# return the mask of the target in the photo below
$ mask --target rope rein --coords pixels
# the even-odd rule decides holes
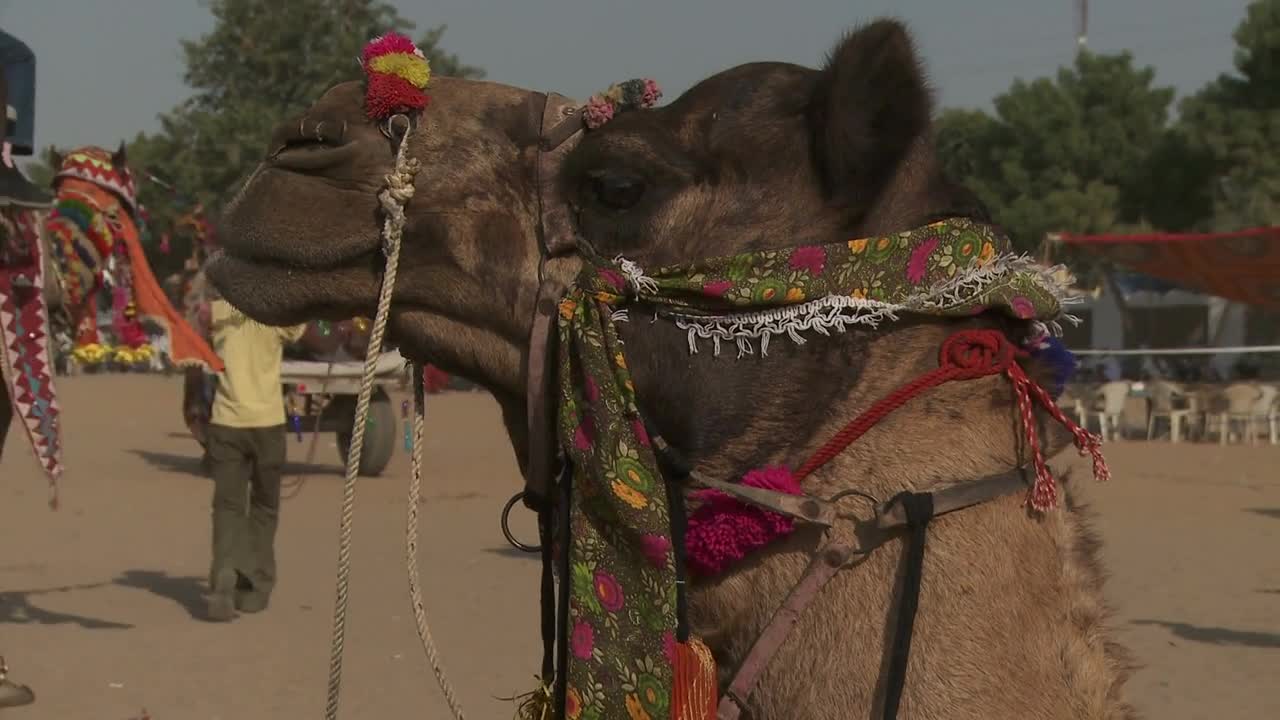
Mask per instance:
[[[455,720],[464,720],[464,713],[454,689],[448,679],[438,655],[428,622],[419,584],[417,555],[418,547],[418,511],[421,492],[422,454],[425,418],[425,382],[421,366],[414,364],[414,398],[413,443],[411,455],[411,473],[407,501],[406,534],[406,561],[408,582],[417,633],[431,669],[444,698]]]
[[[408,136],[412,126],[407,126],[399,140],[393,171],[386,176],[386,187],[379,195],[379,201],[386,215],[383,230],[385,268],[364,365],[347,459],[340,515],[338,559],[327,700],[325,714],[326,720],[337,720],[348,604],[355,491],[375,376],[387,325],[396,278],[405,222],[405,206],[414,193],[414,179],[420,167],[419,160],[408,157]],[[439,661],[426,618],[417,576],[417,502],[420,495],[422,439],[425,413],[423,380],[420,365],[414,364],[415,396],[414,439],[406,535],[407,562],[411,599],[420,640],[437,681],[455,718],[462,720],[463,716],[454,692]]]

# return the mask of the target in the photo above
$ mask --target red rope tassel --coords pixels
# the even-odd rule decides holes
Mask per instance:
[[[1006,374],[1013,385],[1023,431],[1031,454],[1035,480],[1027,500],[1035,510],[1043,512],[1056,506],[1058,501],[1057,485],[1045,462],[1033,416],[1033,402],[1039,402],[1051,416],[1070,431],[1081,454],[1092,456],[1094,478],[1099,481],[1109,480],[1110,474],[1100,449],[1101,439],[1083,429],[1064,415],[1047,391],[1028,377],[1016,360],[1028,354],[1016,348],[1000,331],[988,330],[960,330],[945,340],[941,349],[939,367],[890,393],[838,432],[798,469],[794,478],[799,481],[834,458],[889,414],[926,390],[950,381],[971,379],[1000,374]]]

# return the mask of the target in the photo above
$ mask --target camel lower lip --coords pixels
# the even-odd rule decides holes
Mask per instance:
[[[280,169],[300,171],[312,171],[321,170],[347,161],[359,152],[359,148],[354,144],[349,144],[336,147],[324,146],[307,146],[290,149],[286,148],[275,154],[269,161],[270,165]]]
[[[278,263],[248,260],[224,253],[209,262],[206,271],[211,282],[226,299],[254,319],[273,325],[289,325],[313,319],[345,319],[365,313],[366,308],[357,299],[367,296],[369,306],[376,302],[377,277],[367,269],[356,265],[324,269],[300,268]],[[350,306],[336,306],[322,288],[336,287],[346,287],[346,296],[353,298]]]

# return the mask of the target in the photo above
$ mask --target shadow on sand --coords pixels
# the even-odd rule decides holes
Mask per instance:
[[[156,469],[167,472],[205,478],[209,475],[199,454],[175,454],[142,449],[130,449],[126,451],[134,454]],[[283,472],[285,479],[302,475],[308,476],[343,475],[342,468],[336,465],[296,463],[286,463]]]
[[[162,571],[146,570],[127,570],[111,582],[116,585],[144,590],[158,596],[175,602],[190,614],[193,619],[208,620],[207,607],[204,597],[206,585],[203,578],[191,576],[174,577]]]
[[[167,472],[190,475],[198,477],[208,477],[200,454],[183,455],[140,449],[131,449],[127,451],[137,456],[154,468]]]
[[[1132,620],[1132,624],[1164,627],[1175,635],[1186,640],[1215,645],[1266,648],[1280,648],[1280,634],[1263,632],[1231,630],[1226,628],[1199,626],[1185,623],[1146,619]]]
[[[0,592],[0,623],[57,625],[66,624],[73,624],[85,629],[130,629],[134,625],[50,610],[32,604],[31,597],[102,588],[112,583],[106,582],[97,582],[24,590]]]
[[[539,560],[541,556],[539,552],[532,553],[523,551],[510,546],[485,548],[484,552],[494,555],[513,559],[532,560]]]
[[[1280,519],[1280,508],[1248,508],[1247,511],[1256,514],[1273,519]]]
[[[189,576],[172,576],[162,571],[133,569],[122,572],[119,576],[107,581],[25,590],[0,592],[0,624],[74,624],[86,629],[130,629],[135,625],[45,609],[32,603],[32,598],[62,593],[98,589],[113,586],[143,590],[178,604],[195,620],[209,620],[205,598],[206,582],[204,578]]]

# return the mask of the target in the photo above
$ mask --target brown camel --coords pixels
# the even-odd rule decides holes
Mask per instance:
[[[941,175],[933,150],[930,94],[908,31],[895,21],[878,21],[845,37],[821,71],[783,63],[752,63],[711,76],[665,107],[619,116],[565,153],[549,206],[567,208],[579,234],[603,255],[625,254],[647,266],[753,250],[914,229],[940,217],[984,215],[971,195]],[[1120,693],[1130,664],[1107,630],[1097,546],[1084,512],[1068,496],[1063,508],[1037,516],[1011,496],[939,518],[932,527],[901,717],[922,719],[1133,718]],[[411,203],[390,328],[405,354],[482,383],[499,400],[517,456],[525,463],[525,364],[538,281],[537,202],[532,169],[540,133],[528,90],[443,78],[432,82],[432,102],[409,143],[423,165]],[[937,365],[939,343],[958,327],[983,326],[1025,332],[1017,323],[986,316],[959,321],[912,319],[796,344],[778,340],[767,356],[689,355],[686,332],[663,320],[620,325],[643,412],[706,476],[730,478],[767,463],[795,464],[876,399]],[[276,324],[372,313],[381,276],[377,191],[393,160],[389,142],[364,115],[360,83],[333,87],[300,117],[285,120],[271,139],[270,154],[227,212],[226,253],[210,272],[223,294],[253,317]],[[901,586],[902,544],[894,540],[834,580],[805,612],[748,701],[750,718],[879,718],[888,644]],[[895,412],[805,483],[818,496],[854,487],[882,498],[1004,471],[1020,462],[1012,394],[1003,378],[988,378],[938,387]],[[816,536],[800,531],[718,579],[696,584],[690,599],[693,629],[711,645],[725,681],[802,573]]]

